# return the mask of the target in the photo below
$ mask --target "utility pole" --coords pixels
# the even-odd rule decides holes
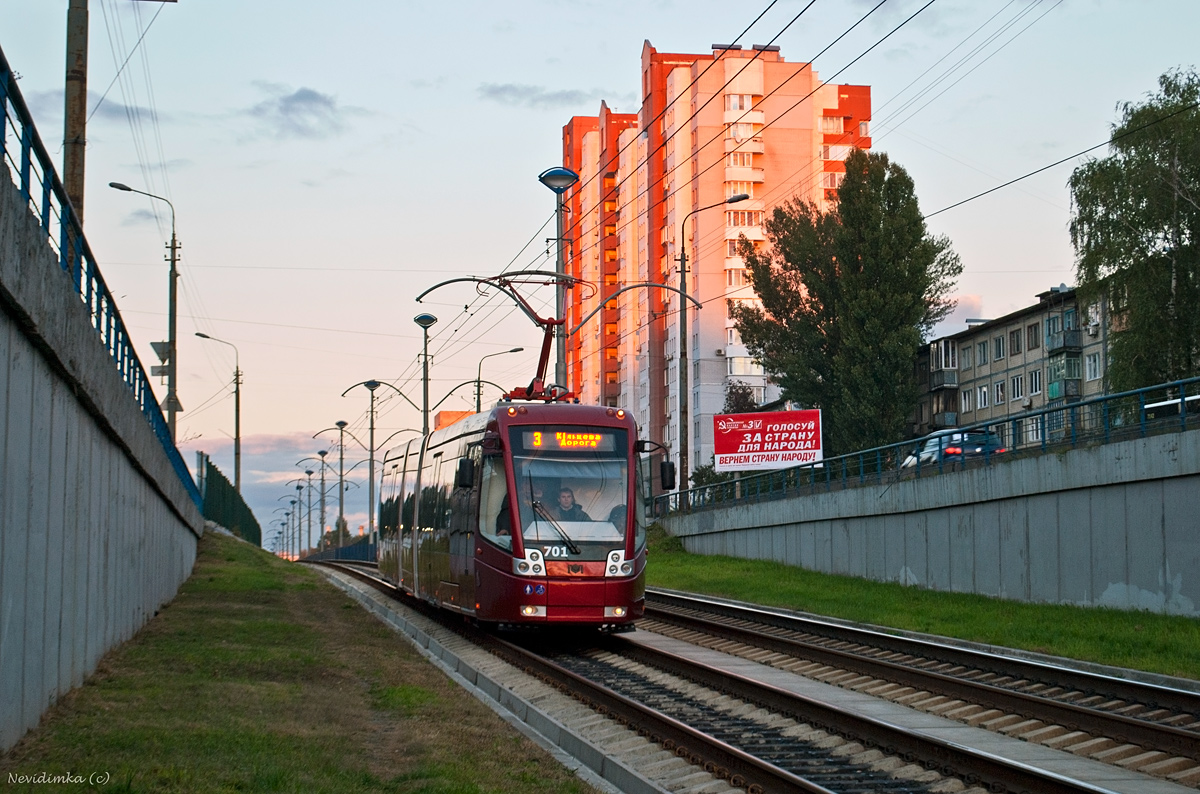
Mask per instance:
[[[67,43],[66,58],[63,153],[63,185],[80,224],[83,222],[87,105],[88,13],[88,0],[70,0],[67,15]]]
[[[320,535],[322,539],[325,531],[326,519],[326,463],[325,458],[329,450],[322,450],[318,452],[321,462],[320,501]]]

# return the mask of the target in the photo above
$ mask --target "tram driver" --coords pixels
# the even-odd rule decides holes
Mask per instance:
[[[573,490],[565,486],[559,489],[557,501],[557,518],[561,521],[592,521],[591,517],[576,503]]]

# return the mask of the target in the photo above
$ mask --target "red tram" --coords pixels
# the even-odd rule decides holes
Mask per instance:
[[[614,630],[632,629],[632,622],[643,615],[646,554],[637,429],[632,417],[622,409],[557,402],[502,402],[493,408],[390,450],[384,458],[379,510],[380,530],[379,571],[412,595],[491,625],[583,625]]]

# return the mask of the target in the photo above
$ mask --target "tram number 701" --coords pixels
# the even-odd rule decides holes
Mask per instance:
[[[547,546],[542,548],[544,556],[548,558],[569,558],[569,553],[567,546]]]

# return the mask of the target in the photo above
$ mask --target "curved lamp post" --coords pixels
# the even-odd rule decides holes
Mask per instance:
[[[429,375],[428,348],[429,328],[438,321],[437,317],[428,313],[422,313],[413,318],[414,322],[422,328],[423,334],[423,406],[422,410],[423,420],[423,435],[429,435]]]
[[[564,192],[579,181],[579,175],[570,169],[561,166],[548,169],[538,176],[540,182],[556,194],[556,212],[557,248],[555,273],[562,276],[565,272],[564,241],[563,237],[564,215]],[[555,383],[566,386],[566,338],[561,327],[557,332]],[[565,288],[561,280],[556,286],[556,318],[562,320],[565,316]]]
[[[482,364],[485,359],[495,356],[521,352],[525,349],[522,347],[516,347],[506,351],[501,351],[483,356],[479,361],[479,365],[477,369],[476,390],[476,413],[481,413],[481,400],[482,382],[481,378]]]
[[[688,338],[687,305],[681,299],[679,325],[679,474],[678,491],[682,492],[688,490],[689,472],[689,450],[690,428],[688,415],[689,389],[687,362],[687,346]],[[687,298],[687,240],[685,232],[687,219],[702,211],[727,204],[739,203],[750,198],[748,194],[740,193],[732,196],[721,202],[693,210],[685,215],[681,222],[679,253],[680,275],[680,287],[683,296]]]
[[[120,191],[137,193],[167,203],[171,211],[171,240],[168,246],[170,252],[169,301],[169,321],[166,357],[164,361],[168,384],[167,395],[162,407],[166,409],[168,429],[173,442],[176,437],[176,413],[182,411],[182,407],[178,399],[176,390],[177,372],[176,318],[177,296],[177,254],[179,246],[176,235],[175,212],[173,205],[167,198],[132,188],[120,182],[110,182],[109,186]],[[152,374],[159,374],[153,371],[157,368],[152,368]]]
[[[343,398],[350,391],[359,386],[365,386],[370,391],[370,401],[369,458],[370,462],[369,471],[368,543],[376,541],[375,532],[375,516],[376,508],[374,496],[374,458],[375,446],[374,442],[375,420],[375,391],[381,386],[387,386],[415,407],[410,399],[392,384],[376,380],[369,380],[351,386],[342,393]]]
[[[241,445],[240,422],[240,387],[242,374],[240,368],[240,358],[237,346],[233,343],[199,332],[195,332],[197,337],[213,341],[233,347],[235,354],[234,392],[235,400],[234,466],[235,476],[235,489],[240,495],[240,477]]]

